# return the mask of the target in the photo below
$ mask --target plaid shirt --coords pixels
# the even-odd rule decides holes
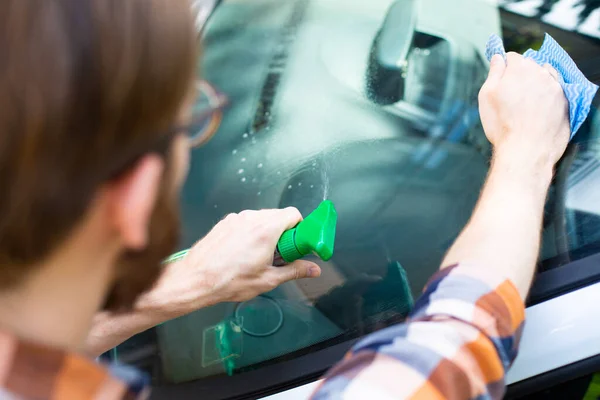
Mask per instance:
[[[445,269],[436,274],[430,281],[406,323],[391,327],[370,335],[356,345],[339,365],[332,369],[314,395],[313,400],[334,399],[369,399],[386,400],[391,399],[432,400],[502,399],[505,389],[504,375],[506,371],[515,359],[524,321],[524,304],[516,288],[508,279],[496,276],[484,268],[462,265]]]
[[[149,381],[146,377],[127,367],[118,366],[107,369],[82,356],[19,340],[9,334],[0,332],[0,399],[5,400],[62,400],[66,399],[89,400],[130,400],[147,398],[148,392],[147,386]]]

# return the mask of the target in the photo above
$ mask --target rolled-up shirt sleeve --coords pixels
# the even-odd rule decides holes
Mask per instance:
[[[380,400],[393,399],[427,400],[432,399],[456,400],[475,399],[501,399],[505,391],[505,373],[516,357],[524,322],[524,304],[516,288],[510,280],[481,267],[462,264],[441,270],[430,280],[423,294],[417,301],[411,314],[405,323],[390,327],[370,335],[355,345],[342,361],[328,372],[323,382],[314,394],[312,399],[376,399]]]

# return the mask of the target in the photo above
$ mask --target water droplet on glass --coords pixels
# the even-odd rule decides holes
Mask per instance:
[[[245,139],[248,138],[248,134],[246,133],[245,133],[241,136]]]
[[[292,189],[292,185],[288,185],[288,190],[291,190]]]
[[[314,189],[314,185],[310,185],[311,190],[313,187]]]
[[[246,182],[246,178],[244,177],[242,177],[241,180],[241,182]]]
[[[232,152],[233,155],[237,154],[238,150],[237,152],[237,149],[234,149]]]
[[[257,196],[261,196],[262,192],[259,191],[257,194]]]
[[[215,204],[214,207],[215,209],[218,208],[218,205]]]
[[[277,171],[277,175],[281,175],[281,172],[279,171]]]
[[[241,163],[246,162],[246,158],[241,158],[241,160],[239,161],[243,162]]]
[[[315,162],[313,162],[312,166],[315,167],[317,166],[317,163]]]
[[[299,187],[302,186],[302,182],[299,182],[298,185]]]
[[[264,167],[263,166],[262,162],[261,164],[260,162],[257,167],[260,168]]]
[[[238,174],[243,174],[244,173],[244,169],[239,169],[238,172]]]

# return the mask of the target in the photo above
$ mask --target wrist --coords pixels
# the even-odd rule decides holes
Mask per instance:
[[[495,147],[492,160],[492,170],[498,170],[502,171],[506,174],[512,175],[515,179],[529,183],[539,183],[543,187],[547,187],[551,182],[553,175],[555,161],[550,153],[541,151],[537,148],[533,149],[518,142],[513,142],[504,143]]]

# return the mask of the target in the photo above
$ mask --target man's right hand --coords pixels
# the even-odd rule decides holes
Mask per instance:
[[[497,55],[492,59],[489,75],[479,94],[479,104],[481,119],[486,135],[494,147],[496,153],[501,152],[510,154],[515,157],[521,156],[530,161],[552,166],[559,160],[566,148],[570,135],[570,130],[567,101],[558,80],[557,72],[549,65],[539,66],[532,60],[515,53],[508,53],[506,64],[501,56]]]
[[[86,344],[86,353],[96,356],[116,346],[132,336],[163,322],[220,302],[234,302],[244,301],[271,290],[283,283],[296,279],[319,277],[321,270],[317,264],[302,259],[282,267],[273,267],[274,251],[280,237],[284,231],[297,225],[303,218],[295,207],[279,210],[243,211],[238,214],[231,214],[219,223],[201,240],[196,243],[182,260],[168,264],[154,287],[140,297],[131,313],[118,315],[103,313],[97,315]]]
[[[207,235],[192,247],[186,257],[179,261],[169,264],[153,289],[141,297],[138,306],[145,309],[154,309],[166,319],[177,317],[216,303],[244,301],[271,290],[288,281],[304,278],[315,278],[320,276],[321,271],[318,265],[310,261],[300,260],[282,267],[273,267],[273,256],[279,239],[285,230],[295,227],[302,219],[302,215],[295,207],[278,210],[244,211],[238,214],[230,214],[213,228]]]

